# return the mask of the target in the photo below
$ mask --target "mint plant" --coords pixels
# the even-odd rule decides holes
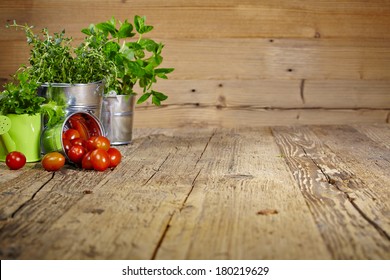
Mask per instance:
[[[138,104],[144,102],[152,96],[152,103],[158,106],[168,97],[163,93],[152,90],[153,83],[156,83],[158,78],[167,79],[167,75],[175,69],[171,68],[158,68],[164,59],[161,54],[164,46],[162,43],[158,43],[151,39],[144,38],[143,35],[151,31],[154,27],[145,24],[145,17],[135,16],[134,18],[134,25],[129,23],[127,19],[123,22],[117,21],[114,17],[108,21],[96,24],[91,24],[88,28],[82,29],[82,32],[87,35],[81,47],[89,50],[94,49],[101,53],[115,66],[111,72],[106,72],[105,80],[106,84],[107,92],[113,91],[118,94],[127,95],[137,95],[133,88],[137,83],[142,90],[142,95],[137,102]],[[135,35],[138,35],[138,39],[130,41]]]

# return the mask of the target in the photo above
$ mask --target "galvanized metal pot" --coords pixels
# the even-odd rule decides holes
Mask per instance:
[[[135,98],[133,95],[109,95],[102,97],[101,107],[100,114],[100,119],[106,133],[106,136],[110,141],[112,145],[119,145],[128,144],[132,141],[133,119],[134,116]]]
[[[44,97],[49,100],[53,100],[57,102],[58,105],[65,105],[66,115],[67,115],[73,112],[86,111],[93,114],[99,118],[101,100],[100,99],[104,92],[104,83],[101,81],[92,83],[84,84],[53,83],[49,84],[43,84],[39,87],[38,91],[38,95]]]

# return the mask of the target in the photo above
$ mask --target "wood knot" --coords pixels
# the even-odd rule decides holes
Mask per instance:
[[[265,216],[278,214],[279,212],[275,209],[263,209],[261,210],[260,210],[255,214],[259,215],[263,215]]]
[[[221,94],[218,98],[216,107],[218,108],[216,109],[222,109],[222,108],[227,106],[226,99],[226,97],[222,95]]]

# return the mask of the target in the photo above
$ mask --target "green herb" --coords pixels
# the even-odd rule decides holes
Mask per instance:
[[[65,30],[51,35],[46,28],[41,30],[41,36],[34,34],[32,26],[24,25],[19,25],[15,22],[11,25],[6,26],[24,30],[27,38],[27,43],[31,46],[29,61],[30,65],[25,68],[33,80],[42,83],[68,83],[72,84],[81,83],[87,83],[101,81],[108,75],[112,75],[111,71],[113,66],[111,62],[95,48],[90,48],[86,45],[81,45],[77,48],[71,47],[72,39],[65,36]]]
[[[106,82],[107,92],[114,91],[118,94],[131,94],[135,95],[134,87],[137,83],[142,90],[142,96],[138,99],[137,103],[143,103],[152,96],[152,103],[156,105],[160,105],[162,101],[166,100],[167,96],[163,93],[152,90],[153,84],[157,82],[157,78],[168,79],[167,75],[175,69],[171,68],[157,68],[163,62],[162,51],[164,45],[143,37],[144,34],[151,31],[154,27],[145,24],[145,17],[134,16],[134,26],[126,20],[122,23],[114,18],[108,21],[96,24],[92,24],[87,28],[83,29],[82,32],[87,35],[83,43],[84,47],[97,50],[103,54],[107,59],[113,63],[115,70],[106,74]],[[133,37],[138,34],[138,40],[128,41]]]
[[[45,116],[46,120],[45,124],[47,125],[45,126],[51,127],[64,120],[65,114],[65,110],[64,106],[61,106],[57,105],[57,103],[53,101],[49,101],[48,103],[44,104],[41,105],[41,111],[44,116]]]
[[[54,125],[60,121],[65,115],[63,106],[57,106],[54,101],[47,103],[46,99],[37,95],[37,90],[40,84],[30,77],[28,71],[19,71],[14,77],[14,81],[6,84],[4,87],[5,88],[0,94],[0,113],[4,115],[11,114],[27,114],[32,115],[39,114],[43,114],[47,120],[47,125],[50,126]]]
[[[26,114],[33,115],[41,112],[41,104],[44,104],[45,98],[37,96],[37,90],[40,84],[33,80],[29,80],[28,72],[22,72],[17,74],[14,82],[7,83],[4,87],[5,88],[0,95],[0,110],[2,114]]]

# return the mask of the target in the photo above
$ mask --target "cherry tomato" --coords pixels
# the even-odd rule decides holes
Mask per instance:
[[[94,169],[98,171],[103,171],[107,169],[109,167],[110,163],[110,158],[106,150],[99,148],[91,152],[91,156],[90,154],[92,164]]]
[[[76,145],[85,146],[85,140],[84,140],[80,138],[76,138],[71,140],[70,141],[72,145]]]
[[[56,171],[60,169],[64,166],[65,162],[65,158],[61,153],[57,152],[53,152],[46,154],[43,158],[41,164],[46,171]]]
[[[93,164],[92,166],[91,155],[92,152],[90,151],[88,152],[87,152],[84,156],[82,160],[81,165],[83,169],[90,170],[94,169]]]
[[[62,142],[63,146],[66,154],[68,154],[69,151],[72,145],[71,140],[64,138],[63,137]]]
[[[71,129],[66,130],[64,133],[65,138],[71,140],[73,139],[80,138],[80,133],[75,129],[69,128]]]
[[[103,136],[97,136],[94,141],[94,145],[96,149],[98,149],[100,148],[106,151],[110,148],[110,143],[109,139]]]
[[[84,140],[86,140],[90,137],[88,127],[84,118],[81,114],[76,114],[72,116],[68,121],[71,127],[71,128],[76,129],[79,133],[80,136],[78,136]]]
[[[91,137],[86,141],[85,142],[85,146],[88,151],[93,151],[95,148],[96,150],[94,142],[96,138],[97,137]]]
[[[122,156],[119,150],[111,147],[107,151],[108,154],[110,159],[110,166],[108,167],[112,168],[115,167],[121,162],[121,158]]]
[[[69,159],[73,162],[77,164],[81,162],[83,158],[86,153],[86,149],[83,146],[79,145],[75,145],[71,147],[67,155],[68,155]]]
[[[25,165],[26,161],[26,158],[24,154],[20,152],[16,151],[14,151],[7,154],[6,159],[6,165],[12,170],[16,170],[21,168]]]

